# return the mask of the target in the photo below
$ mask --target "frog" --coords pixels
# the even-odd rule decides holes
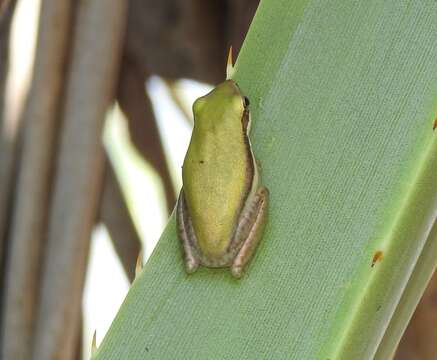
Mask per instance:
[[[249,135],[251,126],[250,101],[242,92],[236,81],[228,78],[207,94],[197,99],[193,104],[194,126],[189,146],[182,167],[182,187],[177,201],[176,214],[177,232],[181,242],[184,256],[185,271],[189,274],[194,273],[201,265],[208,268],[230,268],[231,274],[238,279],[242,277],[260,242],[267,219],[269,191],[262,183],[260,162],[255,158]]]

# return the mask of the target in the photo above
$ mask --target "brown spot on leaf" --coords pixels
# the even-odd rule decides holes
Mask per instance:
[[[375,267],[373,266],[378,262],[382,260],[384,254],[383,251],[379,250],[375,252],[373,256],[372,261],[371,267]]]

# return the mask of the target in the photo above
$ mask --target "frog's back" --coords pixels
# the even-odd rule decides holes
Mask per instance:
[[[254,166],[246,132],[242,124],[243,109],[235,111],[225,104],[223,108],[230,111],[224,111],[216,107],[222,104],[213,102],[207,104],[202,117],[196,119],[191,142],[184,162],[183,171],[184,194],[200,250],[203,256],[209,259],[219,258],[226,251],[234,232],[238,218],[252,185]]]

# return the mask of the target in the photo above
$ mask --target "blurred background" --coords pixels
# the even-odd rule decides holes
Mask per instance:
[[[181,167],[192,128],[191,103],[225,78],[225,66],[228,49],[231,44],[236,58],[258,4],[258,0],[219,1],[183,0],[112,2],[101,0],[76,1],[70,0],[0,0],[0,267],[1,271],[0,322],[0,359],[88,359],[93,333],[97,330],[97,344],[104,337],[135,276],[136,262],[142,248],[143,263],[150,256],[173,208],[181,185]],[[410,342],[403,342],[405,359],[419,359],[414,350],[425,327],[415,325]],[[427,299],[435,298],[437,292],[430,287]]]
[[[181,185],[180,171],[192,128],[191,103],[225,78],[226,53],[232,44],[237,55],[258,1],[223,2],[181,1],[136,1],[114,6],[99,0],[89,2],[12,0],[0,2],[0,65],[1,69],[0,146],[0,194],[1,281],[2,359],[52,359],[88,358],[94,330],[100,343],[134,279],[137,257],[142,256],[144,263],[151,254],[173,208]]]

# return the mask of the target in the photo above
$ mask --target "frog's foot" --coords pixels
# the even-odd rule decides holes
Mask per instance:
[[[267,211],[269,192],[266,187],[261,187],[255,195],[250,209],[250,213],[241,219],[235,236],[236,238],[245,239],[231,266],[232,275],[237,278],[241,278],[246,267],[252,257],[261,238],[267,214]],[[252,219],[250,222],[247,220]]]
[[[193,273],[197,270],[199,266],[199,262],[194,259],[185,257],[185,269],[188,274],[192,274]]]
[[[177,224],[178,234],[183,246],[184,254],[184,259],[186,272],[189,274],[194,273],[198,269],[200,262],[195,243],[196,239],[192,223],[188,214],[188,209],[186,205],[184,194],[182,189],[179,196],[177,204]]]

